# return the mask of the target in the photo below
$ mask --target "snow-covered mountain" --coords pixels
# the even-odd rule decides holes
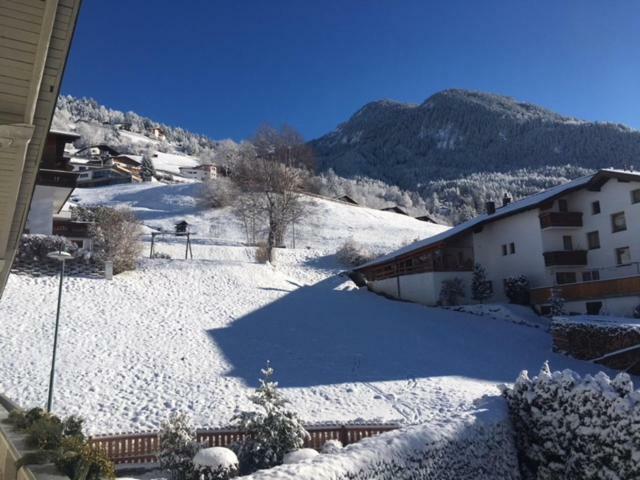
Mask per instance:
[[[610,166],[624,167],[640,158],[640,132],[618,124],[587,122],[563,116],[543,108],[507,97],[485,93],[453,89],[435,94],[419,105],[406,104],[385,100],[367,104],[333,132],[311,142],[324,169],[332,168],[337,174],[345,176],[365,176],[379,179],[406,189],[415,190],[429,181],[461,178],[467,175],[480,172],[508,172],[520,169],[538,169],[546,167],[570,165],[591,169]]]

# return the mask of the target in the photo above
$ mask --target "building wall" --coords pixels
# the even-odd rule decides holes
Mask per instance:
[[[503,302],[508,300],[504,294],[503,280],[511,276],[525,274],[532,285],[542,283],[546,277],[541,237],[541,231],[538,216],[538,209],[528,211],[514,215],[484,226],[481,232],[473,234],[473,246],[475,261],[486,269],[487,277],[492,283],[494,294],[490,301],[497,302]],[[509,249],[512,242],[515,246],[515,253],[511,254]],[[503,255],[502,245],[507,245],[507,255]]]
[[[465,288],[465,298],[460,300],[461,303],[473,303],[471,296],[471,286],[472,272],[430,272],[403,276],[390,278],[369,282],[369,286],[372,291],[388,295],[392,297],[432,306],[438,304],[439,296],[443,281],[458,278],[463,280]]]
[[[47,186],[37,185],[35,189],[31,204],[27,221],[27,227],[32,234],[42,234],[51,235],[53,226],[54,202],[54,194],[55,188]]]

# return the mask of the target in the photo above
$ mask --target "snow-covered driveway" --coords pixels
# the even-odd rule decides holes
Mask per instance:
[[[195,246],[197,260],[147,260],[141,270],[117,276],[112,282],[74,277],[65,281],[54,405],[59,414],[83,414],[92,434],[156,429],[172,410],[188,410],[200,426],[226,426],[237,408],[250,405],[246,398],[267,358],[271,360],[292,407],[308,422],[369,420],[443,423],[472,409],[472,400],[487,392],[495,393],[495,383],[512,381],[521,369],[537,369],[548,358],[554,368],[570,367],[582,372],[596,368],[552,353],[549,336],[541,330],[488,318],[391,301],[365,291],[351,290],[352,284],[332,275],[337,265],[325,252],[306,250],[282,252],[278,267],[254,264],[246,247]],[[58,280],[12,275],[0,304],[0,390],[24,406],[41,405],[45,402]],[[183,248],[176,244],[174,256]]]

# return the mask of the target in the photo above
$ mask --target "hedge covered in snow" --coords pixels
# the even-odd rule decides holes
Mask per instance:
[[[505,405],[500,398],[486,399],[476,414],[467,419],[448,423],[418,425],[390,432],[352,444],[332,454],[321,454],[312,459],[297,464],[281,466],[266,470],[262,470],[243,478],[247,480],[347,480],[400,480],[404,479],[447,480],[500,480],[519,479],[515,444]]]
[[[503,387],[503,393],[510,407],[511,415],[516,432],[523,479],[597,479],[618,480],[640,478],[640,390],[636,390],[629,375],[622,373],[611,379],[601,371],[595,376],[587,375],[583,378],[569,370],[551,373],[546,363],[539,375],[531,379],[526,371],[522,372],[512,388]]]

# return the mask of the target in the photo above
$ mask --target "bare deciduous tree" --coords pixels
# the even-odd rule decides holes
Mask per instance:
[[[308,181],[313,163],[313,154],[300,135],[290,127],[284,127],[280,131],[266,125],[260,128],[249,146],[245,146],[235,168],[233,179],[245,194],[240,202],[245,203],[235,209],[246,226],[246,219],[263,218],[267,228],[267,247],[269,251],[269,260],[273,262],[273,248],[282,244],[287,227],[304,215],[305,203],[300,193]]]

